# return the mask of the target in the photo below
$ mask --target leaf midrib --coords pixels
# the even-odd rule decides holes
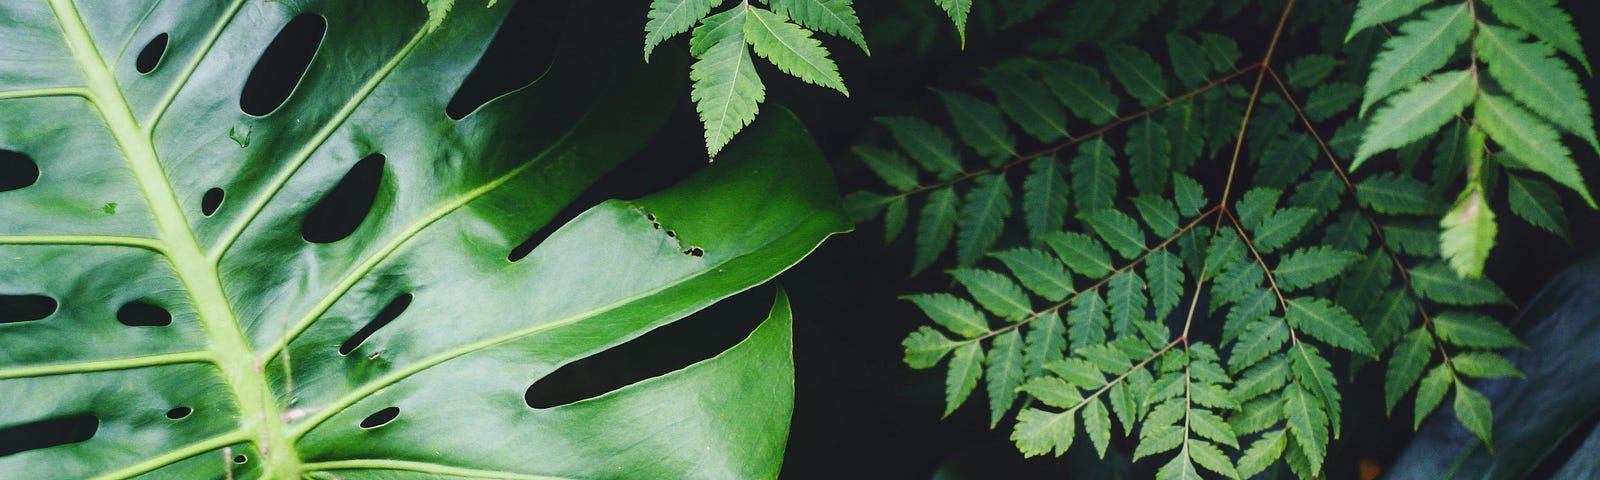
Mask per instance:
[[[161,165],[151,137],[141,127],[108,65],[103,60],[82,18],[71,0],[50,0],[50,5],[61,26],[63,36],[86,79],[87,87],[85,98],[98,111],[119,147],[157,225],[159,250],[172,264],[174,272],[188,293],[213,352],[212,362],[221,372],[221,377],[234,394],[245,435],[216,437],[233,443],[240,440],[252,441],[261,454],[264,476],[270,478],[274,472],[298,472],[300,462],[281,422],[273,421],[283,414],[264,375],[258,368],[247,339],[223,291],[218,271],[190,227],[173,187]],[[145,472],[123,471],[114,474],[136,475]],[[129,468],[153,465],[147,460]],[[215,438],[201,443],[207,446],[218,442]]]

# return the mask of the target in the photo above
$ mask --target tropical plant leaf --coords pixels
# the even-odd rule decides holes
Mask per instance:
[[[968,193],[966,200],[961,208],[959,223],[960,228],[956,240],[958,265],[970,266],[978,261],[997,241],[1012,210],[1011,189],[1003,175],[991,174],[978,178],[975,185]]]
[[[1414,430],[1420,427],[1421,422],[1439,406],[1453,381],[1453,376],[1446,365],[1441,364],[1430,370],[1423,378],[1418,388],[1414,405]]]
[[[1437,131],[1463,111],[1475,95],[1475,79],[1466,71],[1452,71],[1433,75],[1432,80],[1419,83],[1392,97],[1386,105],[1378,109],[1364,133],[1355,159],[1349,167],[1352,171],[1359,168],[1366,160],[1381,152],[1402,147]],[[1479,101],[1480,119],[1483,102]]]
[[[961,45],[964,49],[966,39],[965,34],[967,21],[971,8],[972,0],[934,0],[933,2],[946,12],[954,24],[957,30]]]
[[[1251,478],[1267,469],[1282,456],[1286,443],[1286,438],[1283,430],[1274,430],[1263,435],[1250,445],[1238,462],[1237,471],[1242,478]]]
[[[757,54],[768,60],[780,70],[808,83],[834,89],[848,96],[849,92],[838,72],[837,66],[828,56],[829,52],[805,29],[788,21],[785,16],[760,8],[747,6],[742,9],[749,11],[749,17],[744,21],[745,39]]]
[[[1529,32],[1579,61],[1586,70],[1590,70],[1590,64],[1580,44],[1580,37],[1573,25],[1573,19],[1557,6],[1556,0],[1501,1],[1486,2],[1500,19]]]
[[[851,0],[771,0],[768,4],[774,12],[783,15],[809,29],[845,38],[860,47],[864,53],[871,54],[866,42]],[[713,0],[718,4],[722,0]]]
[[[949,352],[962,345],[962,343],[950,339],[936,329],[924,325],[911,333],[902,343],[905,350],[904,362],[913,369],[923,369],[930,368],[938,364]]]
[[[1455,390],[1454,409],[1457,417],[1467,429],[1477,435],[1492,452],[1493,448],[1492,437],[1492,414],[1490,402],[1484,395],[1463,384],[1459,379],[1455,383]]]
[[[1398,19],[1411,14],[1423,6],[1429,4],[1431,0],[1361,0],[1357,6],[1353,22],[1345,38],[1346,43],[1359,32],[1382,23]]]
[[[1434,331],[1440,339],[1451,344],[1463,347],[1493,349],[1516,348],[1527,348],[1503,324],[1489,317],[1480,314],[1455,311],[1443,311],[1433,318]]]
[[[1030,238],[1035,240],[1035,245],[1048,234],[1061,229],[1067,216],[1067,210],[1069,206],[1069,185],[1063,177],[1064,165],[1051,155],[1030,161],[1030,171],[1023,184],[1023,211]]]
[[[981,156],[990,157],[1001,155],[1016,155],[1015,140],[997,107],[965,93],[945,90],[936,90],[943,102],[961,138]]]
[[[989,332],[988,321],[972,304],[963,299],[944,293],[906,295],[902,298],[916,305],[935,323],[962,337],[969,338],[981,337]]]
[[[1418,329],[1406,335],[1395,348],[1386,377],[1385,397],[1386,403],[1386,413],[1391,414],[1401,398],[1417,384],[1430,360],[1433,344],[1426,330]]]
[[[1551,127],[1511,101],[1486,93],[1479,95],[1474,111],[1477,122],[1490,139],[1501,145],[1516,160],[1516,165],[1547,175],[1552,179],[1578,192],[1591,208],[1598,208],[1567,148],[1561,144],[1559,134]]]
[[[1033,311],[1027,294],[1006,276],[989,270],[970,268],[962,268],[950,271],[951,277],[964,286],[976,301],[987,310],[1002,318],[1015,321],[1032,315]]]
[[[704,18],[694,32],[691,42],[691,53],[698,59],[691,68],[690,78],[694,83],[691,95],[705,129],[704,133],[709,155],[714,156],[720,152],[735,135],[756,118],[759,104],[765,100],[765,88],[755,71],[750,52],[746,47],[745,29],[746,9],[735,8]]]
[[[947,187],[932,192],[929,196],[918,223],[915,244],[916,251],[913,269],[913,276],[933,263],[947,248],[955,233],[958,203],[953,189]]]
[[[1079,152],[1070,165],[1070,174],[1075,202],[1081,212],[1109,208],[1113,206],[1116,193],[1119,170],[1113,159],[1114,152],[1108,144],[1099,138],[1080,144]]]
[[[1330,344],[1353,352],[1371,356],[1376,353],[1365,333],[1347,311],[1331,302],[1320,298],[1301,297],[1287,300],[1286,319],[1293,327]]]
[[[1542,181],[1515,174],[1506,175],[1509,201],[1512,212],[1532,225],[1568,239],[1568,220],[1561,206],[1560,198],[1550,186]]]
[[[954,352],[947,369],[945,394],[946,408],[943,416],[947,417],[963,404],[975,388],[983,373],[984,351],[979,343],[974,342],[958,347]]]
[[[1131,176],[1136,187],[1140,193],[1159,195],[1165,193],[1168,178],[1171,173],[1171,148],[1165,127],[1147,117],[1130,128],[1128,143],[1125,146]]]
[[[915,117],[880,117],[875,120],[886,127],[904,151],[915,161],[925,169],[934,173],[941,179],[948,179],[960,174],[962,170],[960,159],[955,150],[954,143],[947,135],[926,121]]]
[[[1455,272],[1465,278],[1479,278],[1495,241],[1498,231],[1494,213],[1490,208],[1480,185],[1470,185],[1460,196],[1452,210],[1445,215],[1440,223],[1442,230],[1440,244],[1441,252]]]
[[[1054,99],[1044,84],[1031,78],[1014,68],[996,68],[984,71],[981,82],[994,92],[1002,110],[1030,135],[1042,141],[1052,142],[1068,136],[1065,107]]]
[[[1144,231],[1132,217],[1116,209],[1103,209],[1089,212],[1085,214],[1083,219],[1087,226],[1091,229],[1115,251],[1124,258],[1131,260],[1138,257],[1146,250],[1146,237]]]
[[[1062,361],[1066,346],[1065,327],[1056,311],[1052,310],[1041,314],[1031,322],[1026,338],[1025,352],[1024,356],[1026,378],[1039,377],[1049,365]]]
[[[647,63],[655,47],[669,38],[689,31],[695,24],[708,15],[721,0],[653,0],[647,14],[648,21],[645,26],[644,57]],[[429,28],[437,27],[438,23],[430,17]],[[447,0],[446,4],[454,1]],[[448,6],[444,9],[448,13]],[[438,21],[442,22],[442,15]]]
[[[1111,92],[1110,84],[1094,69],[1074,62],[1062,61],[1045,64],[1041,70],[1042,78],[1061,103],[1065,105],[1078,117],[1096,124],[1104,124],[1118,117],[1119,98]]]
[[[1473,378],[1507,378],[1514,377],[1522,379],[1523,375],[1519,370],[1503,357],[1495,353],[1483,352],[1467,352],[1453,356],[1450,360],[1457,373],[1463,376]]]
[[[1329,432],[1327,427],[1328,419],[1321,403],[1314,395],[1296,384],[1290,384],[1284,391],[1284,412],[1287,428],[1308,461],[1311,471],[1320,471],[1322,462],[1325,458]]]
[[[916,169],[902,156],[895,152],[871,146],[857,146],[851,150],[876,174],[887,184],[892,188],[901,191],[911,190],[918,186]]]
[[[1110,257],[1110,253],[1100,241],[1088,235],[1074,232],[1058,232],[1045,239],[1047,243],[1066,265],[1076,272],[1087,277],[1096,278],[1103,277],[1115,269]]]
[[[1357,199],[1363,206],[1383,214],[1429,214],[1428,207],[1434,203],[1428,197],[1428,185],[1409,176],[1387,172],[1375,175],[1360,182],[1357,186]]]
[[[1462,44],[1467,42],[1473,30],[1473,20],[1467,4],[1463,3],[1425,11],[1419,20],[1404,23],[1399,28],[1399,33],[1384,42],[1385,50],[1379,54],[1373,64],[1365,89],[1365,96],[1360,111],[1363,116],[1373,105],[1406,86],[1415,84],[1444,66]]]
[[[1018,389],[1023,380],[1023,347],[1020,335],[1015,329],[995,337],[988,352],[986,376],[986,392],[990,400],[991,418],[990,427],[993,428],[1015,403]]]
[[[1147,52],[1125,44],[1115,44],[1104,47],[1108,67],[1113,75],[1124,87],[1129,94],[1140,101],[1142,105],[1149,107],[1159,104],[1166,100],[1166,80],[1160,67]]]
[[[1321,246],[1301,249],[1284,256],[1274,271],[1275,278],[1280,288],[1287,291],[1309,287],[1335,277],[1344,271],[1360,257],[1356,254]]]
[[[1600,152],[1600,144],[1596,140],[1592,116],[1585,91],[1580,86],[1577,75],[1563,62],[1555,56],[1555,50],[1548,44],[1540,42],[1525,43],[1526,35],[1517,30],[1485,24],[1478,31],[1475,44],[1477,52],[1488,66],[1488,71],[1511,96],[1526,105],[1557,126],[1585,140],[1593,148]]]
[[[1500,288],[1485,279],[1466,279],[1459,276],[1454,272],[1438,264],[1430,264],[1411,270],[1409,277],[1413,286],[1419,295],[1427,299],[1444,304],[1453,305],[1471,306],[1497,304],[1511,304],[1510,300]]]
[[[458,122],[445,114],[447,101],[488,45],[511,5],[455,9],[432,36],[415,1],[360,9],[338,2],[244,2],[228,5],[165,4],[133,9],[63,3],[0,24],[0,36],[40,41],[9,46],[0,64],[0,136],[52,172],[34,185],[0,195],[0,249],[8,259],[0,290],[39,292],[67,305],[41,321],[0,324],[7,346],[0,373],[3,397],[34,407],[0,409],[0,424],[17,425],[65,415],[92,414],[99,428],[86,441],[0,457],[0,476],[73,478],[530,477],[776,478],[793,403],[789,305],[780,293],[767,320],[743,342],[715,358],[584,401],[534,410],[520,399],[558,367],[619,345],[774,276],[813,250],[824,237],[848,227],[821,154],[791,114],[769,115],[713,164],[671,190],[633,201],[608,200],[576,216],[525,254],[508,255],[596,179],[643,147],[671,110],[683,59],[665,55],[644,71],[631,34],[617,43],[580,20],[616,10],[605,2],[578,4],[566,22],[554,56],[597,59],[552,69],[536,84],[497,98]],[[241,112],[237,89],[253,74],[238,62],[263,48],[262,27],[306,14],[330,25],[306,74],[287,101],[263,116]],[[363,165],[374,165],[372,208],[348,223],[307,219]],[[135,73],[133,55],[99,56],[168,28],[191,49],[146,76]],[[109,320],[130,302],[167,313],[163,325],[131,326]],[[28,70],[47,52],[82,75],[42,77]],[[229,200],[207,214],[201,198],[216,186]],[[248,142],[229,140],[228,130],[254,132]],[[398,312],[385,323],[372,321],[393,304]],[[786,162],[763,161],[773,151],[785,152]],[[687,440],[694,449],[659,448]],[[344,227],[343,234],[305,232]],[[36,134],[43,123],[57,134]]]
[[[1045,299],[1053,301],[1065,298],[1073,293],[1072,278],[1062,263],[1047,252],[1026,248],[1015,248],[989,254],[1005,264],[1022,285]]]

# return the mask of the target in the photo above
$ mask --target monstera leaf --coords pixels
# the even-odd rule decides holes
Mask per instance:
[[[606,15],[606,2],[573,2],[557,41],[520,49],[553,51],[554,64],[536,82],[458,117],[446,111],[514,2],[460,7],[434,30],[420,2],[278,1],[190,2],[0,2],[0,227],[0,447],[0,478],[775,478],[786,440],[793,395],[787,302],[780,294],[768,319],[745,341],[712,359],[590,399],[553,407],[531,408],[524,396],[556,368],[630,340],[779,274],[847,224],[821,156],[792,116],[769,115],[714,164],[670,190],[638,200],[602,202],[537,241],[532,236],[587,185],[642,147],[672,107],[684,61],[659,61],[642,71],[628,34],[600,30],[579,19]],[[316,49],[305,67],[273,58],[280,43]],[[250,93],[277,78],[288,86]]]

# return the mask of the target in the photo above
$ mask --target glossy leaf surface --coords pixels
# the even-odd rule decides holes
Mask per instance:
[[[821,155],[791,115],[767,115],[711,165],[670,190],[634,201],[608,201],[579,214],[523,256],[511,253],[592,182],[643,147],[671,107],[683,59],[661,54],[643,71],[626,34],[561,21],[560,41],[527,47],[552,50],[555,58],[605,58],[611,61],[560,62],[531,85],[499,97],[456,121],[445,107],[476,65],[513,2],[458,7],[435,29],[426,29],[427,11],[416,1],[370,8],[347,2],[112,3],[59,1],[7,4],[0,12],[0,144],[28,154],[43,171],[37,184],[0,194],[0,292],[48,296],[60,306],[40,320],[0,324],[0,431],[55,419],[88,417],[97,427],[84,441],[0,455],[0,478],[646,478],[775,478],[787,435],[794,388],[787,302],[780,294],[768,320],[741,344],[710,360],[589,399],[532,409],[523,396],[559,367],[619,345],[777,275],[834,233],[848,228]],[[303,77],[293,78],[286,101],[263,116],[243,114],[237,87],[254,80],[252,64],[292,19],[318,19],[327,26]],[[348,236],[311,243],[309,216],[351,183],[372,185],[370,210],[351,213]],[[141,76],[130,53],[160,33],[172,41],[158,69]],[[575,18],[606,13],[604,1],[540,11]],[[201,205],[215,188],[227,196],[209,212]]]

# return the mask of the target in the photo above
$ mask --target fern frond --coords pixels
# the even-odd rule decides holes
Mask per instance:
[[[1556,0],[1495,0],[1487,1],[1495,15],[1510,24],[1527,31],[1577,60],[1587,71],[1591,71],[1589,62],[1580,43],[1579,35],[1573,24],[1572,18],[1557,6]]]
[[[809,29],[841,37],[851,41],[870,56],[870,50],[866,42],[851,0],[769,0],[768,5],[773,11],[788,18]]]
[[[1114,152],[1106,142],[1100,139],[1094,139],[1081,144],[1077,155],[1073,160],[1070,166],[1071,179],[1075,202],[1079,210],[1086,211],[1109,208],[1113,206],[1116,193],[1119,170],[1113,160]]]
[[[1453,71],[1434,75],[1432,80],[1415,85],[1396,95],[1373,116],[1371,124],[1363,135],[1358,153],[1349,168],[1355,170],[1368,159],[1381,152],[1402,147],[1437,131],[1463,111],[1474,100],[1476,80],[1466,71]]]
[[[1097,124],[1103,124],[1118,117],[1117,111],[1120,101],[1118,97],[1112,94],[1109,83],[1103,79],[1097,71],[1085,65],[1067,61],[1060,61],[1044,64],[1041,69],[1042,76],[1047,85],[1060,101],[1070,109],[1075,116]]]
[[[838,72],[838,68],[828,56],[829,52],[805,29],[788,21],[786,17],[758,7],[745,7],[750,14],[744,24],[746,39],[756,53],[769,61],[780,70],[809,83],[834,89],[849,97],[849,92]]]
[[[1479,125],[1492,141],[1500,145],[1516,160],[1513,166],[1525,168],[1544,174],[1579,193],[1591,208],[1598,208],[1567,148],[1561,144],[1559,134],[1547,124],[1511,101],[1483,92],[1477,100],[1474,113]]]
[[[1378,55],[1372,66],[1372,72],[1368,79],[1360,112],[1364,116],[1373,105],[1406,86],[1414,84],[1443,67],[1451,57],[1471,36],[1473,23],[1467,3],[1425,11],[1420,20],[1404,23],[1399,29],[1399,33],[1384,43],[1385,50]]]
[[[1586,94],[1580,85],[1576,74],[1564,63],[1555,56],[1555,50],[1547,44],[1538,42],[1525,43],[1526,35],[1516,30],[1482,23],[1479,28],[1475,43],[1477,51],[1488,68],[1488,73],[1516,100],[1526,105],[1556,126],[1585,140],[1591,147],[1600,153],[1600,144],[1596,140],[1593,120]]]
[[[880,117],[875,120],[885,126],[902,149],[915,161],[926,170],[933,172],[939,179],[950,179],[963,172],[960,160],[955,151],[954,142],[940,130],[924,120],[914,117]]]
[[[1066,126],[1066,109],[1053,98],[1045,85],[1012,68],[996,68],[985,71],[980,81],[995,94],[1002,110],[1030,135],[1044,142],[1052,142],[1069,136]]]
[[[1526,348],[1502,323],[1480,314],[1457,311],[1444,311],[1435,316],[1432,322],[1435,334],[1442,340],[1456,346],[1487,349]]]
[[[950,275],[969,292],[973,299],[986,310],[1008,321],[1018,321],[1030,316],[1034,311],[1028,296],[1013,282],[1008,277],[989,270],[973,268],[960,268],[949,271]]]
[[[695,24],[710,13],[713,8],[722,2],[722,0],[653,0],[648,11],[643,52],[644,57],[647,63],[654,48],[669,38],[689,31]]]
[[[1512,212],[1525,220],[1530,224],[1555,234],[1565,239],[1569,238],[1567,218],[1561,206],[1560,198],[1552,188],[1544,182],[1514,174],[1507,174],[1507,191]]]
[[[1405,335],[1399,344],[1394,347],[1385,379],[1385,394],[1386,414],[1391,414],[1401,398],[1417,384],[1429,362],[1434,347],[1427,330],[1417,329]]]
[[[931,265],[946,249],[951,239],[954,235],[958,213],[958,201],[953,189],[947,187],[935,191],[929,195],[928,200],[922,211],[918,224],[915,241],[916,252],[913,267],[913,275]]]
[[[986,384],[986,393],[989,398],[991,415],[990,425],[992,429],[1010,411],[1018,396],[1017,392],[1024,378],[1023,371],[1023,347],[1020,334],[1015,330],[1011,330],[995,337],[989,350],[987,360],[987,368],[985,372]]]
[[[1037,244],[1048,234],[1061,229],[1068,214],[1070,188],[1063,176],[1064,165],[1053,156],[1046,156],[1030,161],[1029,172],[1023,183],[1023,211],[1030,238]]]
[[[1108,67],[1115,78],[1121,83],[1128,93],[1138,99],[1141,104],[1147,107],[1159,104],[1166,100],[1166,80],[1162,74],[1161,68],[1147,52],[1122,43],[1105,46],[1105,53]]]
[[[1433,0],[1361,0],[1358,4],[1351,27],[1345,38],[1344,42],[1349,42],[1356,34],[1365,29],[1409,15]]]
[[[1164,194],[1167,180],[1171,171],[1170,159],[1171,149],[1166,129],[1160,124],[1147,117],[1131,127],[1128,142],[1125,147],[1129,162],[1130,175],[1139,192],[1149,194]]]
[[[978,343],[971,343],[956,349],[949,363],[946,379],[946,408],[943,416],[947,417],[963,404],[970,394],[975,388],[983,373],[984,351]]]
[[[969,191],[964,204],[961,208],[957,241],[957,261],[959,265],[973,265],[999,240],[1006,220],[1012,212],[1012,190],[1003,175],[992,174],[978,178],[973,188]]]
[[[956,27],[962,48],[965,46],[966,39],[965,35],[968,16],[971,9],[972,0],[934,0],[934,3],[946,12]]]
[[[1457,416],[1461,423],[1480,438],[1491,453],[1493,452],[1492,433],[1492,412],[1489,400],[1482,394],[1465,385],[1459,379],[1455,381],[1456,393],[1453,406]]]
[[[705,129],[705,139],[709,153],[714,156],[729,142],[734,135],[754,120],[758,110],[758,104],[764,101],[765,89],[756,73],[748,50],[745,45],[745,27],[746,9],[736,7],[725,12],[706,17],[695,30],[691,44],[691,53],[699,59],[692,65],[690,77],[694,84],[691,95]]]
[[[964,142],[981,156],[990,157],[1001,155],[1016,155],[1015,140],[999,111],[995,106],[964,93],[944,90],[936,90],[943,102],[960,136]]]

